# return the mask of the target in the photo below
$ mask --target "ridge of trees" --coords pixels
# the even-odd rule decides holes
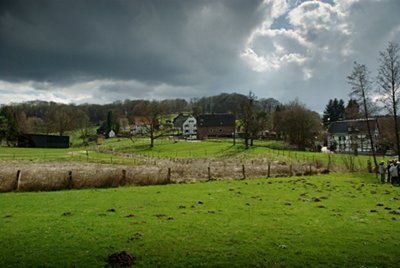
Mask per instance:
[[[272,98],[266,99],[258,99],[251,91],[248,96],[236,93],[226,93],[187,101],[183,99],[174,99],[157,101],[143,100],[131,100],[119,101],[104,105],[92,104],[70,105],[44,101],[32,101],[13,104],[2,108],[14,116],[16,124],[16,133],[57,133],[61,135],[70,130],[79,130],[84,144],[86,143],[90,126],[100,126],[104,133],[113,129],[117,134],[120,129],[124,129],[131,123],[134,116],[147,117],[152,126],[149,136],[153,147],[154,140],[162,135],[161,130],[156,126],[161,120],[161,116],[168,114],[177,114],[182,112],[191,113],[197,115],[204,113],[233,113],[239,122],[237,126],[240,132],[244,134],[244,141],[246,148],[253,145],[253,140],[261,135],[264,130],[277,131],[278,137],[293,143],[299,148],[303,149],[311,145],[319,128],[313,128],[321,124],[319,116],[298,102],[285,105]],[[289,125],[285,120],[289,120],[302,113],[302,118],[297,117],[298,128],[282,128]],[[304,126],[300,123],[310,121],[304,120],[309,114],[313,125]],[[2,114],[0,118],[0,126],[9,125]],[[8,139],[4,134],[1,139]],[[5,128],[1,127],[4,131],[0,133],[6,133]],[[310,135],[309,130],[314,131]]]

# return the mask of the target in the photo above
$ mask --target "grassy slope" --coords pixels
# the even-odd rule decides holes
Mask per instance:
[[[400,216],[388,213],[394,210],[400,211],[400,188],[389,185],[374,184],[376,179],[353,175],[332,174],[318,177],[265,179],[158,186],[34,193],[9,193],[0,195],[0,267],[57,266],[97,267],[104,266],[106,257],[117,251],[126,250],[137,257],[137,267],[239,267],[262,266],[273,267],[294,266],[313,267],[320,266],[343,267],[394,267],[400,262],[398,233]],[[320,202],[315,202],[315,198],[319,198]],[[107,211],[115,208],[115,212]]]

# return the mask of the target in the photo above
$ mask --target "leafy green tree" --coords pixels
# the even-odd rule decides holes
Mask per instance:
[[[344,106],[344,102],[341,98],[340,100],[336,99],[331,99],[328,104],[327,104],[323,114],[323,122],[324,126],[328,128],[331,123],[339,120],[344,118],[345,107]]]
[[[1,124],[0,129],[0,136],[2,139],[6,139],[8,145],[15,145],[18,139],[18,137],[20,132],[18,124],[15,113],[12,107],[10,106],[6,106],[1,109],[0,114],[1,119],[2,117],[0,124]]]
[[[107,133],[108,133],[112,130],[117,134],[119,131],[120,126],[116,116],[113,111],[109,111],[107,115],[107,125],[108,129]]]
[[[345,119],[359,119],[361,116],[360,110],[360,106],[356,100],[354,99],[350,99],[348,102],[346,107],[345,108],[344,115]]]

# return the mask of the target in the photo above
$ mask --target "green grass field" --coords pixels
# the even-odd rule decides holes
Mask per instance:
[[[26,148],[4,147],[0,147],[0,160],[18,160],[33,161],[52,162],[56,161],[60,162],[71,161],[86,162],[108,164],[121,164],[134,165],[139,162],[132,159],[130,159],[107,153],[97,152],[94,147],[68,148],[69,149],[39,148]]]
[[[246,150],[240,139],[234,147],[232,139],[222,140],[190,141],[175,141],[164,139],[156,139],[154,148],[150,148],[148,139],[135,139],[133,143],[130,139],[119,138],[106,139],[103,144],[99,146],[93,145],[86,147],[76,147],[65,149],[50,149],[20,148],[0,147],[0,159],[11,160],[54,161],[76,161],[85,162],[123,164],[134,165],[138,163],[130,158],[126,158],[116,155],[115,152],[144,156],[163,158],[201,158],[218,157],[242,159],[251,159],[264,158],[272,161],[276,160],[314,163],[316,161],[344,166],[346,161],[348,161],[349,155],[344,155],[336,154],[330,155],[317,152],[308,152],[289,150],[283,142],[277,141],[255,141],[255,145]],[[372,161],[372,157],[360,155],[352,158],[357,169],[366,169],[367,160]],[[388,160],[382,157],[378,157],[378,160]],[[99,148],[103,152],[98,152]]]
[[[129,153],[153,157],[170,158],[200,158],[217,157],[249,159],[266,158],[271,160],[294,161],[314,163],[316,161],[320,161],[324,163],[330,163],[334,165],[343,165],[349,161],[349,157],[351,157],[356,168],[366,170],[367,160],[373,161],[372,157],[364,155],[354,156],[339,154],[326,154],[318,152],[310,152],[290,150],[284,142],[271,140],[269,141],[255,141],[254,145],[246,150],[242,141],[238,139],[235,146],[232,139],[218,140],[190,141],[174,141],[162,139],[156,140],[154,148],[149,148],[149,139],[135,139],[134,143],[128,139],[107,139],[100,148],[108,150],[113,150],[118,152]],[[383,160],[388,160],[383,157],[377,157],[378,161]]]
[[[0,267],[105,267],[107,257],[115,252],[125,250],[137,258],[135,267],[396,267],[400,262],[400,244],[398,232],[400,228],[400,187],[378,184],[374,176],[355,174],[332,174],[309,177],[258,179],[235,181],[219,181],[203,183],[156,186],[26,193],[0,193]]]

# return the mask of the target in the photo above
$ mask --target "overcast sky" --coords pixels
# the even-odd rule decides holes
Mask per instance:
[[[400,0],[333,0],[311,1],[289,0],[220,0],[148,0],[144,1],[118,0],[0,0],[0,103],[18,102],[38,99],[69,103],[109,103],[116,100],[139,99],[192,98],[234,92],[246,94],[251,90],[260,98],[275,98],[284,103],[297,98],[311,109],[321,112],[331,98],[341,98],[347,101],[349,88],[345,77],[350,74],[354,60],[366,64],[375,78],[379,52],[385,49],[389,41],[400,43]]]

